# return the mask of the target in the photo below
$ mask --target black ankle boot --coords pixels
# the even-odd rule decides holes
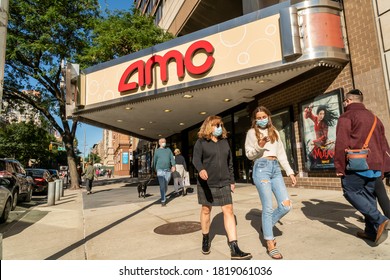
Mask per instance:
[[[234,260],[248,260],[252,258],[252,255],[249,253],[242,252],[239,248],[237,242],[237,240],[232,240],[234,241],[228,242],[229,248],[230,246],[231,255],[231,259]]]
[[[203,234],[202,247],[202,253],[205,254],[205,255],[210,253],[210,245],[211,245],[210,243],[209,234]]]

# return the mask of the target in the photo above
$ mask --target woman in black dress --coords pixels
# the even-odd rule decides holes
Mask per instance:
[[[198,182],[197,187],[198,201],[201,205],[201,210],[200,219],[203,237],[202,244],[202,254],[209,254],[211,242],[209,238],[210,221],[210,217],[212,206],[221,206],[224,217],[224,226],[226,231],[231,254],[231,259],[237,260],[244,259],[251,259],[253,255],[241,251],[237,244],[237,237],[236,224],[233,209],[232,197],[231,193],[234,192],[235,184],[233,169],[232,155],[227,138],[227,132],[223,125],[221,118],[218,116],[209,116],[203,123],[198,133],[198,139],[194,147],[193,160],[193,164],[198,172]]]

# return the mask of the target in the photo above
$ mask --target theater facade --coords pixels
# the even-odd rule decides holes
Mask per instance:
[[[221,115],[228,132],[234,159],[235,173],[237,182],[250,182],[252,164],[245,156],[245,135],[251,124],[251,113],[259,104],[271,109],[273,123],[278,129],[284,142],[291,165],[298,175],[300,187],[339,188],[339,180],[335,176],[333,161],[335,130],[338,116],[343,112],[343,93],[356,86],[367,93],[367,106],[372,106],[374,99],[369,97],[372,90],[355,78],[351,64],[352,57],[346,23],[345,7],[337,1],[317,1],[286,1],[174,39],[165,43],[83,70],[80,76],[79,93],[74,102],[72,116],[83,122],[129,135],[153,142],[162,137],[166,138],[171,148],[180,148],[190,164],[192,157],[192,149],[197,137],[197,132],[203,120],[210,115]],[[329,128],[326,142],[315,146],[314,119],[305,115],[305,108],[311,108],[314,115],[321,108],[337,117]],[[147,149],[141,147],[137,159],[150,166],[154,146],[149,144]],[[385,104],[381,118],[388,118],[388,105]],[[191,176],[197,175],[189,163]],[[378,57],[378,53],[373,53],[372,57]],[[383,80],[378,82],[385,88]]]

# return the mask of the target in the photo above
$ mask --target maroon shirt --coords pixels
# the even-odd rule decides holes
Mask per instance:
[[[345,174],[346,163],[345,154],[345,149],[349,148],[354,149],[358,149],[362,148],[374,122],[374,114],[367,110],[363,103],[352,103],[346,107],[345,112],[339,118],[336,130],[335,159],[334,160],[336,173],[340,173]],[[384,161],[384,156],[386,151],[387,143],[383,124],[378,118],[377,123],[369,143],[368,146],[370,150],[367,160],[370,170],[381,170],[383,175]]]

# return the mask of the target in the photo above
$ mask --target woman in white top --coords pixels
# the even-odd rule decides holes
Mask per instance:
[[[296,185],[296,178],[292,169],[289,164],[283,143],[282,142],[279,133],[272,124],[270,111],[266,108],[261,106],[255,109],[252,115],[252,123],[251,128],[247,133],[245,143],[245,149],[246,155],[249,159],[254,161],[253,172],[253,179],[260,197],[262,205],[262,230],[263,236],[267,243],[267,253],[274,259],[283,259],[282,255],[276,247],[276,242],[273,233],[273,228],[280,219],[289,212],[292,207],[292,203],[288,195],[286,187],[281,171],[280,164],[292,181],[292,186]],[[277,208],[273,209],[272,193],[277,200]]]

